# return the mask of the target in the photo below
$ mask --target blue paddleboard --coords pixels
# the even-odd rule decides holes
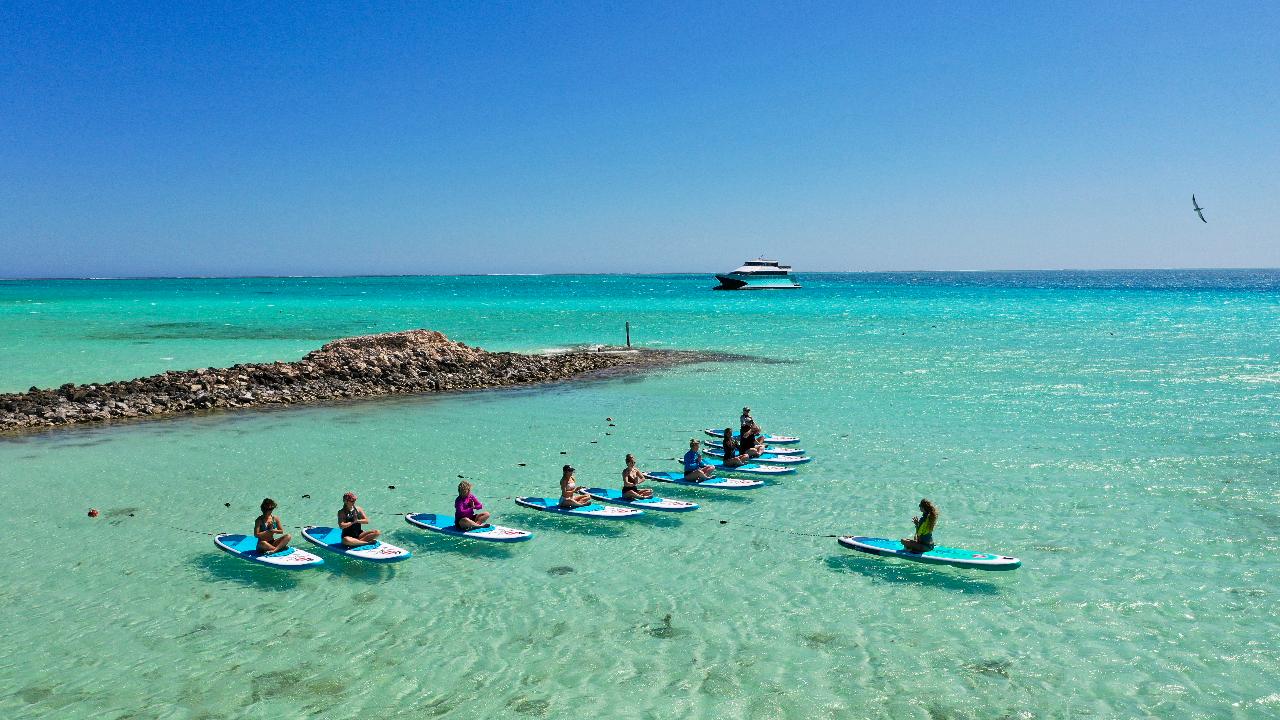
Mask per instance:
[[[652,481],[712,489],[740,490],[761,488],[765,484],[761,481],[742,478],[722,477],[717,476],[707,480],[697,482],[685,479],[683,472],[673,471],[662,471],[658,472],[646,472],[644,476]]]
[[[765,453],[779,455],[805,455],[805,450],[801,448],[778,446],[766,445],[764,449]],[[709,440],[703,443],[704,448],[722,449],[723,445],[721,441],[717,440]]]
[[[796,473],[796,468],[784,466],[767,466],[749,463],[735,467],[729,467],[725,465],[722,459],[713,457],[704,457],[704,462],[713,467],[719,472],[730,474],[738,474],[771,476],[791,474]]]
[[[249,561],[273,567],[292,569],[301,569],[323,565],[323,559],[311,553],[293,547],[289,547],[277,553],[265,554],[257,551],[257,538],[250,535],[221,533],[214,537],[214,543],[220,550]]]
[[[920,563],[949,565],[966,568],[988,570],[1012,570],[1021,566],[1021,561],[1014,557],[941,546],[937,546],[924,553],[913,553],[906,550],[899,540],[861,536],[843,536],[837,539],[839,544],[848,548],[871,554],[895,557]]]
[[[392,563],[409,559],[412,555],[408,550],[376,540],[372,543],[358,546],[347,546],[342,543],[341,529],[327,526],[305,526],[302,531],[303,537],[314,544],[341,555],[377,563]]]
[[[801,455],[789,454],[781,455],[769,453],[765,453],[750,459],[751,464],[776,465],[795,465],[804,464],[810,462],[812,458]],[[723,449],[719,447],[710,447],[702,451],[705,455],[718,458],[723,458]]]
[[[533,533],[512,528],[494,525],[467,531],[460,530],[455,524],[453,515],[426,513],[412,513],[405,516],[406,522],[413,526],[447,535],[469,539],[508,543],[526,541],[533,538]]]
[[[603,505],[594,503],[576,508],[567,508],[559,507],[559,498],[521,497],[516,497],[515,502],[521,506],[536,510],[559,514],[596,518],[613,519],[622,519],[636,517],[643,515],[643,511],[638,509]]]
[[[624,498],[621,490],[601,488],[589,488],[585,491],[594,498],[604,502],[647,510],[671,512],[686,512],[699,509],[699,505],[691,502],[655,497],[644,499],[629,500]]]
[[[795,444],[801,441],[798,437],[766,434],[761,436],[767,444],[780,444],[782,445]],[[718,430],[714,429],[704,429],[704,433],[712,437],[722,439],[723,437],[723,428]],[[732,436],[736,438],[740,437],[740,432],[734,432]]]

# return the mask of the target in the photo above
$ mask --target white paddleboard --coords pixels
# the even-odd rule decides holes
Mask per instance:
[[[358,546],[347,546],[342,543],[341,529],[327,526],[308,526],[303,528],[302,535],[307,540],[330,551],[350,557],[377,563],[391,563],[406,560],[411,557],[410,551],[378,540],[372,543]]]
[[[536,510],[558,514],[607,519],[623,519],[636,517],[643,515],[643,511],[632,508],[602,505],[595,503],[575,508],[567,508],[559,507],[559,498],[521,497],[516,497],[515,502],[521,506]]]
[[[406,522],[418,528],[456,537],[495,542],[519,542],[533,539],[533,534],[527,531],[497,525],[465,531],[458,528],[452,515],[428,513],[412,513],[405,516]]]
[[[311,553],[293,547],[289,547],[277,553],[263,554],[257,550],[258,539],[250,535],[221,533],[214,537],[214,544],[221,550],[242,559],[268,566],[289,569],[301,569],[323,565],[323,559]]]
[[[913,553],[906,550],[900,541],[866,536],[843,536],[837,539],[839,544],[848,548],[871,554],[895,557],[920,563],[949,565],[974,569],[991,570],[1012,570],[1021,566],[1021,561],[1014,557],[941,546],[936,546],[932,549],[923,553]]]
[[[805,450],[801,448],[765,445],[764,453],[779,455],[805,455]],[[715,440],[709,440],[703,443],[703,447],[722,449],[723,447],[722,442]]]
[[[725,466],[723,459],[712,457],[704,457],[704,462],[722,473],[771,476],[792,474],[796,473],[796,468],[787,466],[771,466],[749,463],[734,467]]]
[[[765,453],[761,455],[750,459],[750,464],[775,465],[795,465],[804,464],[810,462],[811,458],[806,456],[793,454],[783,455]],[[723,459],[723,449],[718,447],[710,447],[703,450],[703,454],[709,456]]]
[[[800,441],[799,437],[765,434],[761,436],[766,444],[795,444]],[[704,429],[704,433],[715,438],[723,439],[723,428],[717,429],[710,428]],[[738,432],[734,432],[732,437],[739,438],[741,433]]]
[[[630,500],[624,498],[621,490],[592,487],[585,491],[594,498],[603,502],[632,507],[644,510],[650,510],[670,512],[686,512],[699,509],[699,505],[691,502],[658,497]]]
[[[697,482],[685,479],[682,472],[670,471],[662,471],[658,472],[645,472],[645,477],[654,481],[694,487],[713,489],[736,490],[756,489],[764,486],[763,481],[742,478],[724,477],[717,476],[703,481]]]

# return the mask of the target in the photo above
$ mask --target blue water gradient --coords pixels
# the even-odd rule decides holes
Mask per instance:
[[[890,718],[1267,717],[1280,711],[1273,670],[1280,658],[1277,576],[1280,560],[1280,271],[803,274],[798,292],[712,293],[710,276],[424,277],[0,282],[0,391],[129,377],[170,369],[296,358],[338,336],[426,326],[493,351],[623,342],[624,321],[640,346],[722,349],[772,360],[683,367],[639,378],[443,396],[420,396],[73,429],[0,439],[0,483],[13,494],[4,588],[0,630],[15,651],[0,667],[0,709],[16,717],[231,717],[366,713],[384,717]],[[660,493],[701,503],[697,512],[610,525],[522,510],[510,497],[555,494],[560,465],[572,461],[582,484],[613,487],[630,451],[645,469],[673,469],[688,440],[706,426],[732,423],[747,404],[768,432],[796,434],[815,461],[757,491],[734,493],[661,485]],[[276,498],[286,525],[330,524],[349,488],[389,541],[415,556],[391,568],[334,558],[316,571],[276,573],[217,552],[206,532],[246,532],[264,494]],[[922,566],[843,551],[829,534],[904,536],[922,495],[940,506],[939,543],[1021,557],[1021,570],[992,574]],[[535,540],[510,547],[460,541],[410,528],[397,513],[447,509],[460,475],[470,478],[497,523],[534,531]]]

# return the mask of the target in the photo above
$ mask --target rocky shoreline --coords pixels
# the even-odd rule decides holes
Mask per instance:
[[[605,348],[539,355],[487,351],[456,342],[433,330],[416,330],[340,339],[326,344],[298,361],[235,365],[229,368],[172,371],[132,380],[82,385],[66,384],[54,389],[31,388],[28,392],[0,394],[0,435],[87,423],[189,414],[209,410],[299,404],[390,395],[448,392],[561,381],[610,371],[629,372],[688,363],[742,358],[735,356],[687,351]]]

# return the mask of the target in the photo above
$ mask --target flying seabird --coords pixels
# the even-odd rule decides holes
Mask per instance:
[[[1199,217],[1203,222],[1207,223],[1204,217],[1202,212],[1203,208],[1199,206],[1193,193],[1193,208]]]

